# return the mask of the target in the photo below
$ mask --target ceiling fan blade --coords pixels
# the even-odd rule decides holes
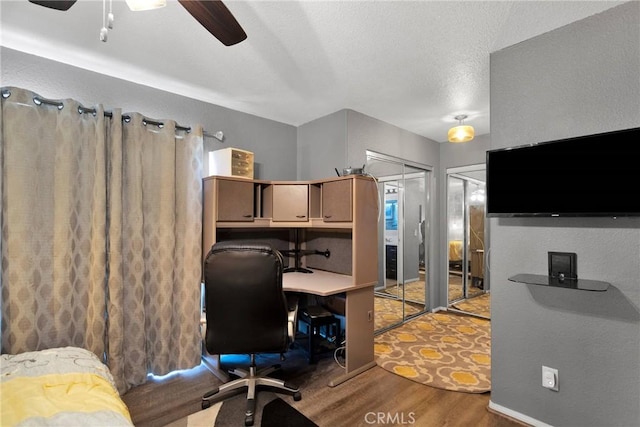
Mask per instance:
[[[227,47],[238,43],[246,39],[247,35],[231,13],[223,3],[219,0],[178,0],[181,5],[206,29]]]
[[[34,4],[57,10],[64,11],[68,10],[72,6],[76,3],[77,0],[27,0]]]

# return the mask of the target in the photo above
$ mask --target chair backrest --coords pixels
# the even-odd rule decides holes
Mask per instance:
[[[285,295],[282,288],[283,260],[279,251],[267,243],[244,241],[225,241],[214,244],[205,260],[204,267],[206,323],[205,345],[209,354],[284,353],[288,348],[288,309]]]

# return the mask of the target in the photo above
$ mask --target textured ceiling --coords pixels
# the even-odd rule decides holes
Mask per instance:
[[[99,41],[103,1],[79,0],[69,11],[62,12],[40,7],[23,0],[0,0],[1,43],[5,46],[94,71],[296,126],[345,108],[352,109],[439,142],[444,141],[456,114],[468,114],[467,124],[474,125],[477,135],[489,133],[489,54],[506,47],[600,12],[625,2],[607,1],[249,1],[230,0],[225,2],[249,37],[238,45],[226,47],[211,35],[175,1],[169,0],[166,8],[144,12],[131,12],[123,1],[113,0],[115,23],[106,43]]]

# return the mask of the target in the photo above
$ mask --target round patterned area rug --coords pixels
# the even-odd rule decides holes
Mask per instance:
[[[490,345],[491,333],[489,320],[468,316],[442,312],[425,314],[403,325],[375,337],[375,354],[377,364],[388,371],[426,385],[453,391],[476,393],[489,392],[491,387]]]

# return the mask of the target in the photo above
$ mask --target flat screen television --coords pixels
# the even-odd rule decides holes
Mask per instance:
[[[486,151],[486,192],[487,217],[543,217],[640,216],[640,128],[627,129],[509,148]]]

